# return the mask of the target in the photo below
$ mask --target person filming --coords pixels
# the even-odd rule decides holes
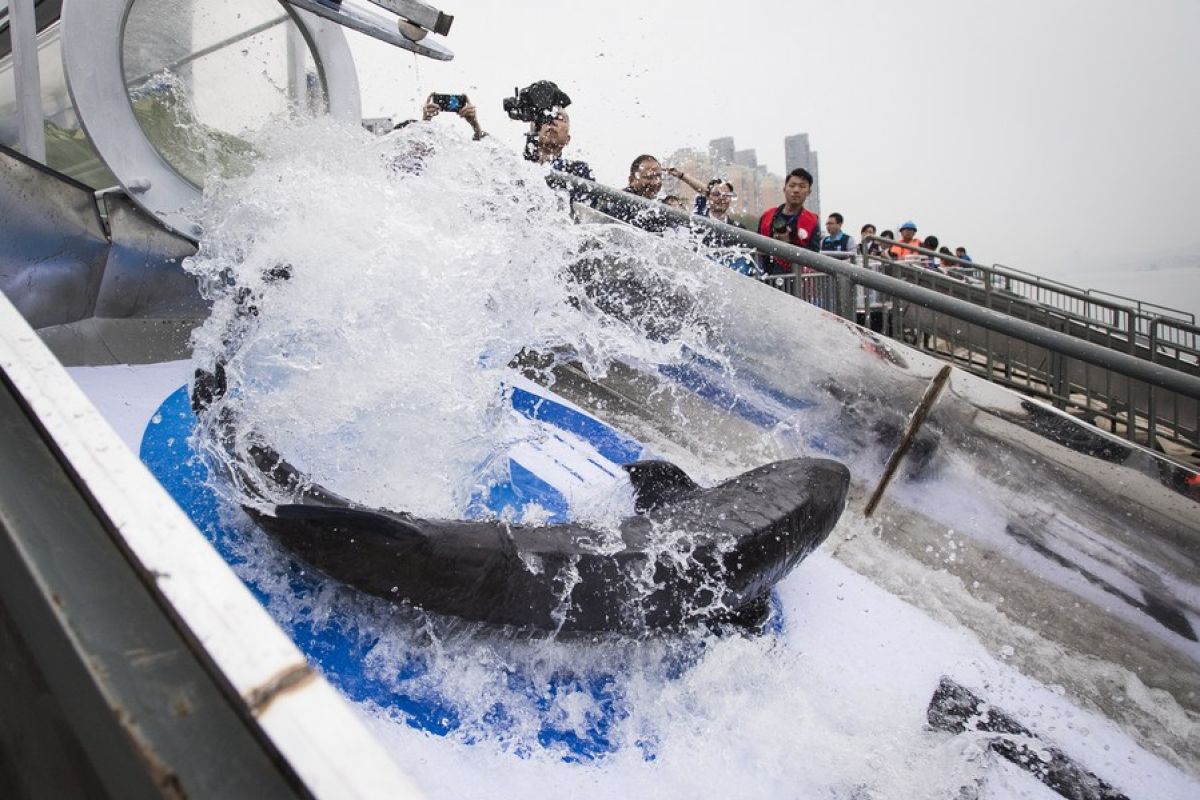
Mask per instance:
[[[511,119],[530,123],[524,151],[525,160],[547,165],[552,169],[594,181],[591,168],[585,161],[564,159],[563,152],[571,140],[570,119],[565,109],[572,103],[570,97],[551,81],[538,81],[524,88],[515,90],[513,97],[503,99],[503,108]]]

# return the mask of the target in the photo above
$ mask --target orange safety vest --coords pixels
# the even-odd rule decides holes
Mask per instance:
[[[894,245],[888,249],[890,254],[894,259],[898,260],[908,256],[916,256],[921,257],[920,253],[898,245]],[[908,244],[918,247],[922,246],[922,240],[914,237]]]

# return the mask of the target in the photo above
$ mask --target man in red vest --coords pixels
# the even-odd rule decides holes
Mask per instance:
[[[789,173],[784,186],[785,204],[766,210],[760,219],[758,233],[799,247],[816,251],[820,245],[816,233],[819,221],[815,214],[803,207],[811,192],[813,183],[812,175],[804,168],[798,168]],[[791,264],[778,258],[767,259],[763,267],[767,274],[791,273]]]

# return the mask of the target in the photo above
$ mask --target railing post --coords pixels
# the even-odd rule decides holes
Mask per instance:
[[[881,306],[881,325],[884,335],[894,339],[902,339],[902,335],[898,334],[897,321],[899,317],[899,307],[900,299],[890,294],[886,295],[886,302],[884,293],[878,295]],[[878,260],[879,262],[878,272],[889,278],[894,278],[892,267],[889,261],[881,256]]]
[[[836,308],[838,315],[851,321],[855,321],[854,284],[848,276],[839,274],[835,276]]]
[[[1069,380],[1067,375],[1068,359],[1063,353],[1053,350],[1049,361],[1051,374],[1047,383],[1052,389],[1054,396],[1054,405],[1058,408],[1065,410],[1068,404],[1069,396]]]
[[[1137,412],[1135,404],[1134,380],[1130,377],[1126,377],[1127,394],[1127,405],[1128,437],[1130,441],[1136,442],[1137,424]],[[1127,307],[1126,312],[1126,334],[1128,338],[1128,351],[1131,356],[1136,356],[1137,344],[1136,316],[1133,308]],[[1147,387],[1151,393],[1154,387]]]
[[[992,345],[992,333],[990,329],[984,327],[984,344],[986,355],[986,374],[989,381],[994,381],[995,359],[995,355]],[[985,308],[993,309],[993,285],[989,275],[989,279],[984,282]]]
[[[1147,420],[1148,433],[1147,438],[1147,445],[1150,449],[1154,449],[1157,441],[1157,418],[1156,387],[1151,384],[1147,384],[1148,389]],[[1153,363],[1157,356],[1157,337],[1159,320],[1156,316],[1149,321],[1149,337],[1150,359]]]

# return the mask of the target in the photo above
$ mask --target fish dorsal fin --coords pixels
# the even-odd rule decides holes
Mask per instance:
[[[643,460],[624,465],[636,494],[635,508],[637,512],[644,513],[699,488],[698,484],[694,481],[679,467],[671,462],[659,460]]]

